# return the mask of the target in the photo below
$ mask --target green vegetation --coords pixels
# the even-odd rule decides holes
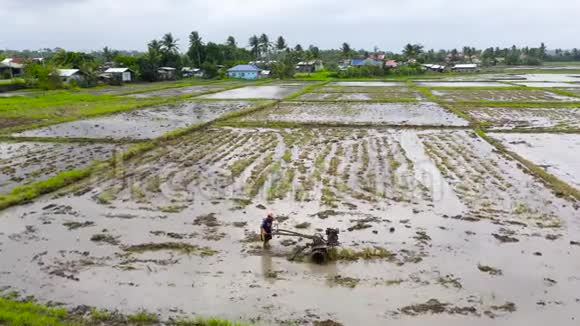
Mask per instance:
[[[0,324],[19,326],[63,326],[69,324],[69,314],[64,308],[52,308],[32,302],[23,301],[23,302],[13,300],[8,297],[0,297]]]
[[[195,254],[201,256],[201,257],[212,256],[219,252],[208,247],[200,247],[196,245],[192,245],[187,243],[175,242],[164,242],[162,243],[150,243],[135,245],[130,246],[123,248],[124,251],[132,253],[140,253],[150,251],[160,251],[164,250],[175,251],[180,252],[186,254]]]
[[[118,313],[92,308],[87,316],[76,314],[61,307],[51,307],[33,301],[25,300],[18,300],[16,293],[9,293],[0,297],[0,325],[21,326],[75,326],[98,325],[117,325],[121,326],[126,325],[155,325],[161,323],[166,325],[183,326],[238,326],[251,325],[246,323],[234,322],[217,318],[207,318],[199,317],[191,319],[174,319],[167,321],[161,321],[156,314],[142,310],[132,314],[124,316]]]
[[[10,193],[4,195],[0,195],[0,209],[3,209],[37,197],[43,194],[49,193],[56,190],[85,178],[91,174],[92,168],[88,168],[83,170],[68,171],[60,173],[56,176],[43,181],[41,181],[27,185],[15,187]]]
[[[336,260],[355,261],[361,259],[365,260],[380,259],[385,259],[390,260],[395,258],[396,254],[382,247],[374,246],[376,247],[367,247],[360,250],[356,250],[349,248],[342,248],[338,249],[336,248],[329,250],[329,256],[331,260]]]

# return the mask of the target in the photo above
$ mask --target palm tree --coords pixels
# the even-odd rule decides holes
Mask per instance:
[[[419,44],[408,44],[404,47],[403,52],[403,54],[409,59],[414,58],[412,59],[416,59],[417,56],[423,52],[423,46]]]
[[[226,45],[233,48],[237,47],[237,44],[235,38],[233,36],[229,36],[226,41]]]
[[[263,33],[259,38],[259,43],[263,54],[269,55],[270,44],[269,39],[267,35]]]
[[[345,42],[344,44],[343,42],[341,49],[342,55],[344,59],[349,59],[351,55],[352,51],[352,50],[349,44]]]
[[[196,67],[200,67],[202,63],[202,58],[203,44],[202,39],[197,31],[194,31],[190,33],[189,38],[189,44],[188,55],[192,60],[194,64]]]
[[[249,40],[249,44],[251,48],[251,52],[255,62],[257,59],[260,55],[260,42],[259,38],[255,35],[253,35]]]
[[[179,40],[174,38],[172,34],[168,33],[163,36],[163,37],[161,41],[162,49],[166,54],[175,54],[177,53],[179,48],[177,44]]]
[[[281,36],[279,36],[276,42],[276,46],[275,46],[277,50],[281,52],[282,51],[287,48],[287,45],[285,39]]]
[[[107,46],[105,46],[102,51],[103,52],[103,56],[105,60],[105,62],[109,62],[112,61],[113,57],[113,55],[110,48]]]

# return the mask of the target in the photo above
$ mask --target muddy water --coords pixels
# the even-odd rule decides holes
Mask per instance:
[[[253,104],[252,103],[240,101],[214,102],[196,102],[192,101],[172,106],[135,110],[118,114],[85,120],[80,120],[27,131],[15,135],[15,136],[34,137],[96,138],[125,139],[145,139],[154,138],[171,131],[196,123],[210,121],[223,114],[245,108]]]
[[[174,88],[142,93],[128,95],[128,96],[138,98],[163,97],[174,97],[186,95],[194,95],[199,94],[210,91],[216,91],[225,88],[225,86],[213,85],[205,85],[203,86],[194,86]]]
[[[437,81],[435,82],[416,82],[417,86],[432,87],[512,87],[512,85],[496,82],[460,82],[462,81],[454,82],[449,82]]]
[[[578,248],[568,242],[579,239],[580,227],[573,204],[556,197],[512,162],[495,153],[492,147],[468,131],[403,131],[388,129],[347,129],[247,130],[226,128],[195,133],[126,164],[115,177],[95,180],[58,198],[45,197],[0,213],[0,286],[8,285],[40,299],[131,311],[144,308],[166,316],[200,314],[247,320],[258,318],[271,325],[287,321],[305,325],[313,321],[330,319],[349,325],[466,325],[508,324],[513,325],[573,325],[578,316],[580,286]],[[294,245],[286,246],[275,236],[270,250],[261,250],[258,243],[241,243],[248,232],[255,232],[267,209],[289,217],[279,226],[311,234],[327,227],[339,227],[342,246],[356,250],[378,245],[398,254],[394,260],[342,261],[322,266],[286,260]],[[279,169],[265,171],[266,183],[245,208],[228,199],[245,195],[246,191],[230,192],[229,186],[247,182],[252,171],[271,154]],[[164,251],[126,254],[125,245],[170,241],[208,246],[220,253],[206,257]],[[443,314],[408,316],[400,310],[403,306],[424,303],[432,298],[451,305]],[[269,187],[292,168],[297,171],[288,194],[281,199],[268,200]],[[238,176],[231,175],[229,167],[255,153],[259,157]],[[535,226],[543,216],[556,216],[563,223],[561,228],[549,229]],[[326,187],[339,194],[334,208],[323,203],[320,189]],[[307,194],[308,201],[295,201],[300,186],[309,179],[316,183]],[[117,196],[106,203],[96,199],[103,190],[119,188]],[[509,203],[524,202],[530,211],[524,214],[505,209]],[[478,263],[502,269],[502,275],[493,276],[478,269]],[[117,244],[90,241],[94,234],[109,234]],[[518,243],[500,243],[492,233],[518,238]],[[493,307],[513,302],[518,309],[511,314]],[[450,314],[453,306],[472,308],[470,315]],[[63,222],[94,223],[70,231]],[[175,212],[162,211],[159,206],[170,204],[183,207]],[[330,209],[335,210],[325,220],[313,214]],[[362,219],[369,228],[347,230]],[[349,277],[359,281],[351,287],[339,281]],[[289,163],[281,158],[286,149],[293,149]],[[160,176],[160,184],[151,185],[147,179]],[[307,229],[294,228],[301,222],[312,223]],[[197,218],[215,212],[215,220]],[[368,196],[353,198],[354,193],[365,192]],[[479,223],[467,218],[481,215]],[[346,188],[339,184],[340,179],[348,180]],[[547,241],[545,235],[562,235]],[[500,191],[507,181],[513,185]],[[494,319],[482,314],[488,310]]]
[[[563,130],[580,128],[580,108],[499,108],[469,108],[464,111],[478,121],[490,123],[490,129],[506,129],[523,128],[527,129],[534,128],[555,128]]]
[[[256,98],[265,99],[281,99],[299,91],[303,87],[299,86],[248,86],[246,87],[240,88],[222,92],[200,96],[200,98],[223,99],[252,99]]]
[[[525,86],[530,87],[554,88],[576,88],[580,87],[580,84],[569,83],[559,82],[525,82],[527,83],[518,82],[517,85]]]
[[[471,90],[465,89],[467,90],[432,90],[433,95],[437,96],[447,101],[482,101],[480,100],[492,101],[537,102],[573,102],[580,101],[579,97],[565,96],[550,92],[539,90]]]
[[[580,82],[580,74],[522,74],[517,76],[524,79],[530,82]]]
[[[283,103],[271,108],[243,118],[247,121],[257,120],[264,121],[322,122],[333,122],[350,124],[365,123],[410,125],[467,126],[468,122],[456,116],[434,103],[427,102],[421,103],[351,103],[347,104],[333,103],[305,103],[294,102],[290,103]]]
[[[366,82],[360,81],[354,81],[350,82],[332,82],[327,85],[331,86],[335,86],[364,87],[398,87],[405,86],[405,83],[399,82],[390,82],[370,81]]]
[[[25,184],[30,182],[41,181],[56,175],[60,172],[84,168],[96,160],[106,160],[112,157],[116,151],[122,151],[126,146],[105,144],[61,143],[4,142],[6,143],[0,143],[0,193],[6,193],[16,186]]]
[[[570,134],[502,134],[496,133],[490,135],[499,140],[507,147],[523,157],[542,167],[548,172],[569,183],[580,190],[580,161],[577,156],[580,150],[580,135]]]

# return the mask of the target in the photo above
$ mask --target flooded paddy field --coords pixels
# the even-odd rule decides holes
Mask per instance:
[[[377,101],[386,100],[390,101],[397,100],[401,101],[406,100],[410,101],[415,100],[420,100],[425,98],[420,92],[408,92],[402,91],[400,92],[370,92],[366,93],[350,92],[338,92],[322,93],[324,92],[307,93],[302,95],[297,98],[299,100],[319,100],[342,101]]]
[[[441,81],[432,81],[434,82],[426,81],[414,83],[419,86],[426,87],[467,87],[465,88],[472,87],[513,87],[513,85],[497,82],[486,82],[464,81],[466,82],[460,81],[449,82]]]
[[[81,169],[88,166],[94,161],[101,161],[110,159],[115,152],[123,150],[126,146],[110,144],[64,143],[12,142],[0,142],[0,193],[6,193],[16,186],[25,184],[37,181],[41,181],[65,171]]]
[[[476,120],[486,124],[492,129],[512,129],[519,128],[523,129],[544,128],[563,130],[580,129],[580,108],[565,107],[561,108],[521,108],[499,107],[489,108],[485,107],[464,108],[465,112]]]
[[[26,131],[14,135],[16,136],[29,137],[50,137],[80,138],[137,139],[148,139],[158,137],[165,133],[197,123],[210,121],[226,113],[243,109],[255,104],[247,101],[189,101],[184,103],[144,109],[134,110],[117,114],[84,120],[79,120]]]
[[[134,94],[126,95],[132,97],[139,98],[162,97],[175,97],[187,95],[192,95],[200,94],[211,91],[217,91],[233,85],[215,85],[207,85],[193,86],[174,88]]]
[[[543,325],[547,323],[572,324],[578,316],[580,286],[578,252],[578,205],[557,196],[471,131],[334,128],[262,129],[215,128],[189,134],[126,163],[110,174],[0,213],[0,287],[9,286],[41,300],[51,300],[74,305],[81,304],[133,312],[143,308],[165,316],[194,314],[260,321],[270,324],[290,323],[301,324],[330,320],[348,325],[463,325],[518,324]],[[274,237],[271,249],[263,249],[255,236],[262,218],[269,209],[276,213],[280,227],[311,234],[332,226],[340,229],[341,247],[333,255],[335,262],[316,266],[297,251],[307,240]]]
[[[580,82],[580,74],[519,74],[514,76],[514,79],[519,80],[525,80],[531,82]]]
[[[304,86],[248,86],[239,88],[222,92],[200,96],[200,98],[217,99],[281,99],[286,97],[301,90]]]
[[[329,86],[352,87],[401,87],[405,86],[405,82],[399,82],[379,81],[339,81],[335,82],[332,82],[327,85]]]
[[[552,88],[580,88],[580,83],[575,84],[575,83],[553,82],[526,82],[524,83],[520,82],[515,83],[518,85],[530,87]]]
[[[495,133],[489,135],[499,140],[508,148],[528,160],[543,168],[548,172],[577,188],[580,189],[580,161],[577,156],[580,151],[580,134],[514,134],[510,133],[506,134]]]
[[[580,101],[580,98],[562,95],[546,91],[538,90],[511,90],[508,89],[504,90],[431,90],[432,94],[446,101],[492,101],[515,102],[533,102],[537,101],[544,102],[571,102]]]
[[[274,121],[320,123],[325,122],[343,124],[381,124],[410,126],[414,125],[449,126],[467,126],[468,122],[447,111],[436,103],[427,102],[413,103],[323,103],[293,102],[285,102],[242,118],[242,121],[259,121],[270,122]]]

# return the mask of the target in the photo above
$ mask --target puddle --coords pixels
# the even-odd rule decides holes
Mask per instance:
[[[564,130],[580,128],[580,108],[499,108],[473,108],[465,109],[464,111],[478,121],[485,122],[490,124],[491,129],[507,129],[522,128],[526,129],[539,128],[552,128]]]
[[[112,157],[115,151],[121,151],[127,146],[106,144],[64,143],[4,142],[0,144],[0,193],[6,193],[16,186],[36,181],[41,181],[56,175],[62,171],[80,169],[86,167],[95,160],[106,160]]]
[[[199,96],[200,98],[221,99],[281,99],[299,91],[303,87],[293,86],[247,86],[245,87],[231,90],[217,93]]]
[[[571,102],[580,101],[580,99],[575,97],[565,96],[550,92],[539,90],[512,90],[508,89],[504,90],[467,90],[435,90],[431,91],[433,95],[437,96],[447,101],[479,101],[484,100],[488,101],[529,102]]]
[[[491,136],[501,141],[507,147],[521,156],[537,165],[542,167],[548,172],[575,187],[580,189],[580,161],[577,156],[580,151],[580,135],[570,134],[508,134],[492,133]]]
[[[52,195],[0,212],[0,287],[7,285],[43,301],[53,300],[74,306],[83,304],[131,313],[143,308],[165,316],[189,314],[262,321],[275,324],[287,321],[302,324],[331,319],[346,325],[383,325],[395,322],[411,325],[463,325],[568,323],[571,316],[576,317],[579,288],[577,249],[568,244],[578,233],[577,213],[568,202],[556,197],[539,182],[499,154],[470,131],[406,131],[379,128],[263,129],[216,128],[184,136],[127,163],[120,172],[106,180],[94,180],[78,186],[87,193]],[[342,248],[357,252],[378,247],[395,254],[386,258],[370,258],[319,265],[287,260],[295,247],[276,235],[269,250],[262,250],[259,243],[246,242],[268,210],[285,217],[278,227],[311,234],[329,227],[339,227]],[[437,315],[406,315],[405,311],[421,312],[421,305],[434,299],[446,308]],[[563,221],[562,228],[548,229],[535,226],[555,219]],[[502,270],[502,275],[490,275],[479,270],[479,264]],[[519,242],[501,243],[494,235],[517,238]],[[128,251],[136,246],[167,249],[146,251]],[[501,310],[509,301],[517,308],[514,313]],[[192,249],[186,253],[175,249],[180,245]],[[307,229],[296,229],[296,225],[310,223]],[[294,237],[298,245],[308,242]],[[470,311],[468,316],[453,311]]]
[[[344,81],[342,82],[332,82],[327,85],[332,86],[337,86],[360,87],[401,87],[406,85],[405,83],[399,82],[390,82],[370,81],[366,82],[362,81],[354,81],[350,82],[348,81]]]
[[[79,120],[18,133],[14,136],[33,137],[97,138],[124,139],[151,139],[177,129],[183,128],[195,123],[210,121],[226,113],[242,109],[252,105],[252,103],[240,101],[230,101],[224,102],[202,101],[198,102],[192,101],[172,106],[165,106],[157,108],[140,109],[87,120]]]
[[[417,86],[430,87],[486,87],[514,87],[511,85],[502,83],[494,82],[460,82],[462,81],[452,82],[435,81],[433,82],[416,82]]]
[[[245,117],[243,121],[281,121],[304,122],[332,122],[350,124],[387,124],[410,125],[457,126],[467,126],[468,122],[447,111],[435,103],[426,102],[420,103],[350,103],[346,104],[336,103],[327,103],[287,102]]]

